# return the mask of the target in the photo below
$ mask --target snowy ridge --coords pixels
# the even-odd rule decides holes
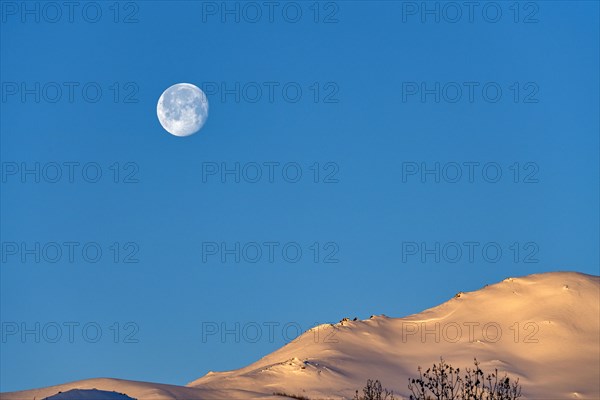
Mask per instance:
[[[212,372],[183,387],[178,386],[110,379],[92,379],[42,389],[1,394],[0,398],[8,400],[41,398],[74,388],[93,388],[120,392],[141,400],[186,399],[274,399],[273,392],[283,392],[318,399],[350,399],[356,390],[362,387],[367,378],[376,378],[397,394],[407,397],[407,380],[416,373],[417,366],[429,366],[442,356],[451,364],[462,368],[471,366],[474,356],[480,361],[484,372],[495,368],[521,380],[525,399],[600,399],[600,277],[572,272],[555,272],[508,279],[473,292],[461,293],[441,305],[404,318],[373,317],[369,319],[321,325],[313,328],[285,346],[242,369],[225,372]]]

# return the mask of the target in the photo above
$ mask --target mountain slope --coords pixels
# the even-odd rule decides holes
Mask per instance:
[[[539,274],[509,279],[474,292],[464,293],[434,308],[403,318],[374,317],[363,321],[345,321],[332,325],[321,325],[310,330],[287,345],[245,368],[233,371],[208,374],[184,387],[115,380],[88,380],[36,391],[5,393],[0,396],[5,400],[38,398],[76,387],[114,390],[142,400],[183,399],[224,399],[267,398],[276,391],[316,398],[351,398],[369,377],[379,379],[396,393],[407,396],[407,379],[416,373],[416,366],[429,366],[443,356],[450,364],[463,368],[472,365],[474,356],[480,361],[484,372],[495,368],[521,380],[525,399],[600,399],[600,277],[568,272]]]

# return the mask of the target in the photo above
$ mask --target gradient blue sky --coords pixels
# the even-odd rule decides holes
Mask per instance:
[[[320,3],[317,24],[314,3],[299,3],[303,13],[299,23],[286,22],[278,7],[271,23],[265,10],[258,24],[206,14],[206,2],[120,2],[116,24],[113,2],[102,3],[99,23],[86,22],[78,7],[70,23],[65,8],[56,24],[52,9],[40,10],[40,23],[31,15],[12,14],[15,2],[3,1],[1,33],[1,156],[4,179],[0,198],[2,249],[0,310],[4,336],[0,358],[0,391],[11,391],[101,376],[184,384],[210,371],[240,368],[285,344],[281,326],[292,322],[306,329],[318,322],[336,322],[344,317],[368,318],[372,314],[403,316],[439,304],[460,291],[470,291],[508,277],[563,269],[599,274],[599,9],[597,1],[519,3],[517,20],[513,3],[496,3],[503,13],[497,23],[488,22],[477,7],[471,23],[465,8],[461,20],[452,24],[450,7],[437,24],[433,16],[407,15],[413,5],[400,2],[352,2]],[[266,90],[257,103],[209,92],[210,116],[201,133],[182,139],[166,134],[156,119],[156,101],[164,89],[180,81],[202,86],[278,82],[274,100],[269,102]],[[203,260],[203,242],[241,242],[297,242],[304,254],[298,263],[287,262],[277,252],[275,262],[223,262],[215,255]],[[277,168],[274,182],[235,182],[210,176],[203,183],[202,167],[212,163],[298,163],[304,172],[299,183],[287,183]],[[403,176],[407,163],[433,165],[476,162],[501,166],[502,178],[494,184],[482,179],[480,165],[473,181],[435,182],[433,177]],[[56,264],[12,254],[10,242],[29,246],[68,242],[97,243],[104,252],[97,264],[85,261],[78,251],[72,264],[64,253]],[[65,174],[57,184],[9,174],[13,165],[46,168],[67,162],[97,163],[104,173],[98,183],[85,182],[78,168],[71,184]],[[452,242],[480,242],[472,263],[465,254],[456,262],[405,254],[407,242],[425,243],[430,248]],[[406,82],[446,85],[450,97],[453,83],[478,82],[472,103],[465,92],[458,102],[406,94]],[[256,344],[233,335],[202,337],[206,323],[247,326],[278,322],[273,341],[266,330]],[[34,328],[38,322],[48,338],[53,322],[63,326],[63,337],[56,343],[7,333],[14,326]],[[313,242],[337,244],[337,263],[324,263],[324,248],[315,264],[310,247]],[[338,167],[334,183],[314,182],[310,166],[318,162],[323,174],[327,162]],[[137,245],[136,263],[123,263],[124,248],[115,264],[110,245]],[[104,329],[98,344],[82,339],[81,326],[94,322]],[[96,104],[85,100],[80,89],[90,81],[102,88],[103,97]],[[296,104],[282,98],[281,87],[291,82],[301,86],[303,96]],[[66,89],[54,104],[51,82],[79,84],[70,103]],[[502,98],[494,103],[482,98],[481,87],[491,82],[502,87]],[[496,263],[482,258],[481,246],[495,242],[504,252]],[[135,323],[137,343],[124,343],[125,323]],[[34,89],[40,82],[40,102],[31,93],[21,98],[21,84]],[[79,322],[72,344],[63,323]],[[137,184],[121,182],[135,164]],[[519,183],[513,182],[513,163],[519,163]],[[322,100],[333,88],[338,88],[331,104]],[[120,338],[114,343],[112,324],[119,323]],[[118,163],[120,183],[113,183],[114,163]],[[320,90],[318,102],[313,101],[315,81]],[[514,241],[522,251],[514,261]],[[514,102],[515,82],[519,83],[518,102]],[[522,182],[530,172],[537,182]],[[129,14],[138,22],[122,23]],[[120,97],[114,100],[116,82]]]

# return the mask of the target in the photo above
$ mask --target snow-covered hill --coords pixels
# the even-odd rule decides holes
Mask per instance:
[[[485,371],[496,368],[520,379],[525,399],[600,399],[600,277],[569,272],[539,274],[509,279],[474,292],[462,293],[437,307],[403,318],[374,317],[361,321],[343,321],[337,324],[315,327],[287,345],[245,368],[233,371],[208,374],[184,387],[159,384],[108,379],[92,379],[43,389],[1,394],[0,398],[8,400],[41,398],[74,388],[93,388],[121,392],[141,400],[186,399],[273,399],[273,393],[282,392],[318,399],[329,398],[336,399],[351,398],[356,390],[363,386],[367,378],[377,378],[397,394],[407,396],[407,379],[416,373],[416,366],[429,366],[442,357],[455,367],[470,367],[475,356]]]

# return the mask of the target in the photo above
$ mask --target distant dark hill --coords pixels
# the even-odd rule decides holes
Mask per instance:
[[[75,389],[64,392],[61,392],[53,396],[47,397],[42,400],[136,400],[124,394],[115,392],[105,391],[94,389],[86,390],[78,389]]]

